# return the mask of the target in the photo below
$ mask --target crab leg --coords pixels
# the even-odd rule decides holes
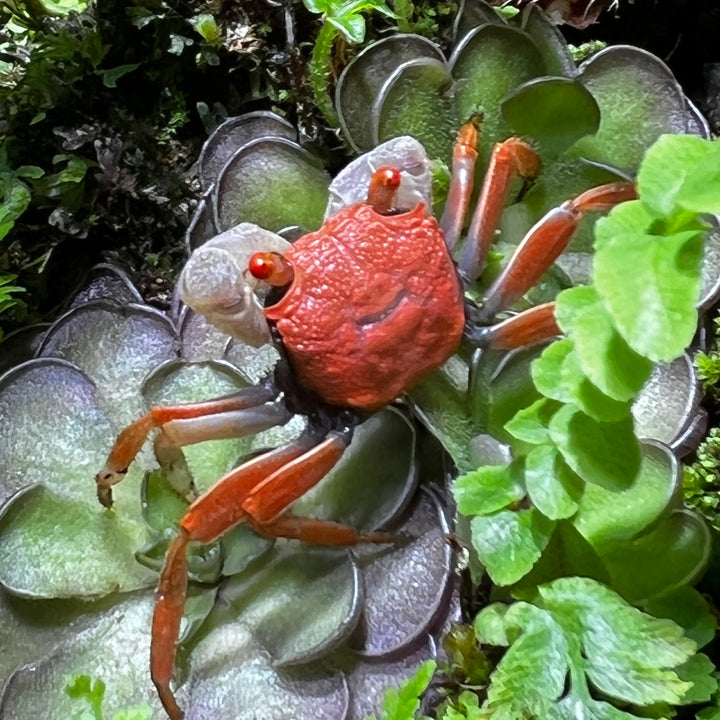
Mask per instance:
[[[204,418],[221,414],[229,414],[259,406],[275,398],[278,393],[271,384],[248,387],[231,395],[204,402],[152,407],[146,414],[124,429],[117,438],[103,468],[96,476],[98,499],[106,507],[112,507],[112,486],[121,481],[151,431],[156,428],[162,428],[175,421],[195,421],[196,425]],[[255,424],[251,415],[246,417],[251,433]],[[196,442],[209,436],[206,430],[204,436],[189,442]],[[216,421],[210,421],[210,425],[217,427]],[[198,435],[204,434],[198,429]],[[237,427],[237,419],[233,424]]]
[[[494,146],[476,208],[474,212],[459,267],[462,276],[473,282],[482,272],[513,179],[517,176],[527,179],[534,179],[540,171],[540,160],[536,152],[525,142],[518,138],[513,137]]]
[[[341,546],[364,542],[393,542],[394,537],[386,533],[360,534],[352,528],[328,521],[297,517],[285,514],[288,507],[309,489],[320,481],[341,457],[348,444],[342,433],[332,433],[318,443],[314,433],[306,433],[294,442],[246,462],[226,475],[213,487],[195,501],[181,520],[179,534],[171,546],[160,578],[152,626],[151,675],[162,703],[172,720],[180,720],[183,716],[170,687],[187,587],[187,546],[192,540],[208,544],[244,520],[262,534],[274,537],[288,537],[326,545]]]
[[[636,190],[631,182],[616,182],[593,188],[551,210],[530,229],[512,256],[507,265],[487,292],[479,318],[481,322],[490,322],[498,312],[511,306],[530,288],[537,283],[540,278],[566,248],[584,214],[589,211],[605,211],[622,202],[636,198]]]
[[[478,347],[486,347],[503,350],[510,350],[532,345],[562,334],[554,315],[555,304],[551,302],[530,308],[495,325],[484,327],[478,327],[465,334],[470,343]]]
[[[481,117],[476,115],[463,125],[459,131],[454,145],[452,163],[451,182],[445,207],[439,224],[443,232],[446,245],[449,251],[453,250],[460,236],[473,188],[477,155],[477,144]]]

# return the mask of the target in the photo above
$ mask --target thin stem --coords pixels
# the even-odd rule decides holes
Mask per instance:
[[[338,30],[328,22],[324,22],[316,39],[309,68],[309,79],[317,107],[331,126],[337,127],[339,123],[328,88],[328,81],[332,68],[331,60],[334,43]]]

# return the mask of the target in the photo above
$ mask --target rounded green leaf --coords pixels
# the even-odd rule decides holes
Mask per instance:
[[[454,481],[452,489],[459,512],[465,516],[478,515],[487,515],[519,502],[525,495],[525,490],[522,484],[518,467],[511,465],[484,466],[459,477]]]
[[[502,103],[501,109],[504,120],[516,134],[536,140],[543,158],[555,158],[581,138],[597,131],[600,121],[600,110],[591,93],[580,83],[566,78],[544,77],[532,80],[515,89]]]
[[[564,403],[572,403],[572,396],[568,388],[562,384],[562,367],[565,360],[573,350],[573,344],[568,338],[553,342],[545,348],[539,358],[533,361],[531,368],[533,381],[538,390],[546,397]]]
[[[532,569],[550,540],[555,523],[532,508],[518,512],[506,510],[490,515],[474,517],[471,522],[472,544],[487,572],[497,585],[509,585],[518,581]]]
[[[324,654],[348,636],[359,619],[361,590],[359,570],[346,551],[308,546],[282,546],[276,545],[242,573],[235,575],[223,584],[219,592],[219,602],[207,620],[206,632],[224,624],[230,619],[239,618],[268,652],[277,666],[304,662]]]
[[[42,486],[36,486],[20,493],[6,505],[0,517],[0,540],[4,550],[0,565],[0,584],[14,593],[29,597],[95,597],[120,590],[133,590],[154,584],[157,576],[136,562],[133,551],[148,541],[148,532],[140,517],[139,497],[135,513],[115,512],[59,497]],[[137,477],[127,479],[127,483],[137,483]]]
[[[372,133],[381,141],[402,135],[411,135],[422,143],[430,157],[450,162],[453,142],[458,124],[448,91],[452,81],[447,65],[443,62],[426,57],[403,63],[387,80],[376,100],[372,113],[375,126]]]
[[[553,417],[550,423],[550,435],[568,464],[585,482],[616,490],[626,488],[633,482],[640,468],[641,456],[639,444],[634,434],[632,418],[629,416],[617,422],[598,422],[571,405],[567,405],[559,410]]]
[[[674,511],[651,531],[602,554],[602,558],[610,574],[612,586],[631,602],[637,602],[658,594],[695,582],[706,568],[711,552],[711,537],[709,529],[703,518],[692,510],[680,509]]]
[[[347,685],[341,673],[331,674],[316,665],[311,664],[302,668],[274,668],[271,657],[241,619],[213,630],[195,649],[190,658],[189,679],[180,690],[180,699],[184,707],[186,720],[202,720],[210,717],[219,720],[257,720],[259,707],[265,720],[287,720],[291,717],[321,720],[335,720],[345,712],[349,701]]]
[[[698,213],[720,212],[720,143],[689,135],[663,135],[654,143],[645,156],[637,181],[641,202],[657,217],[668,217],[679,207]]]
[[[658,443],[643,443],[640,470],[632,481],[623,489],[606,488],[590,482],[586,487],[573,523],[580,532],[595,548],[600,549],[613,546],[622,547],[624,543],[646,529],[664,513],[677,495],[681,477],[678,461],[666,447]]]
[[[651,368],[650,361],[634,352],[617,332],[612,319],[593,286],[581,286],[566,290],[557,297],[555,313],[559,326],[573,341],[577,358],[583,371],[594,385],[611,398],[620,401],[630,400],[636,395],[648,379]]]
[[[557,403],[551,402],[546,398],[542,398],[519,411],[505,426],[506,431],[513,437],[521,441],[534,445],[546,443],[549,439],[548,426],[551,417],[558,409]]]
[[[690,230],[666,236],[635,233],[620,235],[606,241],[596,252],[594,266],[595,285],[620,334],[634,351],[657,362],[669,361],[679,356],[689,344],[696,330],[697,320],[696,306],[700,290],[700,266],[702,258],[702,237],[698,231]],[[633,272],[623,272],[628,268],[632,268]]]
[[[111,301],[98,299],[77,307],[65,314],[52,325],[38,353],[42,357],[59,357],[73,363],[89,375],[96,384],[117,431],[140,416],[146,410],[139,393],[140,384],[149,371],[161,364],[178,356],[179,344],[175,328],[165,315],[151,307],[133,304],[123,306]]]
[[[583,493],[584,486],[582,482],[563,461],[554,447],[547,445],[541,445],[530,452],[526,458],[525,479],[528,494],[534,506],[546,517],[552,520],[557,520],[571,517],[578,510],[578,503]]]
[[[421,58],[430,58],[440,62],[444,62],[443,54],[439,47],[424,37],[413,34],[396,34],[370,45],[357,55],[346,67],[340,77],[337,84],[335,102],[341,125],[348,140],[356,151],[368,150],[379,143],[374,131],[377,126],[377,120],[370,112],[382,87],[389,77],[403,63]]]
[[[437,621],[445,615],[453,571],[453,553],[446,541],[448,527],[438,500],[431,493],[421,492],[410,516],[397,531],[400,537],[408,538],[393,545],[362,545],[355,548],[361,567],[365,591],[360,626],[348,644],[363,657],[379,659],[398,657],[416,647],[424,645],[429,632]]]
[[[106,459],[106,448],[112,441],[114,431],[111,419],[101,405],[102,398],[91,379],[74,365],[60,359],[39,359],[26,362],[4,375],[0,384],[0,406],[3,416],[12,420],[0,424],[0,504],[6,500],[18,490],[40,482],[57,494],[68,499],[92,503],[96,502],[93,477]]]
[[[242,222],[249,222],[274,232],[290,226],[299,226],[307,230],[317,229],[322,222],[330,179],[319,160],[296,144],[286,139],[275,138],[254,140],[241,148],[224,167],[216,183],[214,196],[216,226],[223,232]]]
[[[273,113],[262,110],[227,119],[216,128],[205,143],[198,158],[199,176],[204,188],[209,188],[217,179],[222,168],[241,147],[256,139],[271,137],[282,137],[292,141],[297,139],[297,131],[288,121]]]
[[[685,132],[689,116],[681,89],[667,66],[654,56],[641,49],[628,46],[613,46],[599,52],[581,66],[579,79],[591,92],[599,105],[601,113],[600,127],[596,135],[581,140],[574,148],[573,154],[602,162],[609,162],[630,173],[636,172],[645,151],[661,134]]]
[[[521,83],[546,73],[546,67],[542,56],[530,37],[521,31],[505,25],[484,25],[468,33],[455,49],[450,60],[452,74],[455,80],[455,90],[457,114],[462,121],[468,119],[475,113],[482,112],[484,116],[481,140],[481,157],[488,157],[488,152],[493,143],[505,138],[511,133],[502,118],[500,108],[503,98]]]
[[[610,397],[594,385],[583,370],[571,340],[567,339],[553,342],[532,365],[533,379],[537,387],[545,396],[560,402],[573,404],[595,420],[612,422],[621,420],[629,414],[631,408],[627,402],[619,402]]]
[[[94,476],[104,462],[115,434],[110,417],[102,405],[103,398],[86,376],[71,364],[55,359],[39,359],[25,364],[4,376],[0,396],[0,403],[17,417],[16,422],[5,424],[0,432],[0,464],[3,468],[2,495],[6,498],[13,490],[37,483],[42,484],[26,494],[19,494],[5,504],[0,522],[0,536],[7,551],[0,558],[0,582],[18,594],[46,597],[79,595],[95,596],[121,589],[132,589],[152,583],[154,576],[135,562],[134,553],[148,541],[148,532],[142,518],[139,494],[139,481],[147,459],[142,455],[115,492],[115,510],[109,513],[97,503]]]
[[[160,718],[163,710],[149,674],[149,651],[153,596],[148,592],[128,597],[121,602],[110,606],[106,603],[91,605],[86,608],[87,617],[75,622],[72,635],[66,638],[61,628],[57,636],[58,642],[47,655],[33,659],[29,664],[19,668],[9,677],[0,700],[0,716],[5,720],[28,720],[32,718],[73,718],[86,716],[87,704],[69,696],[64,690],[76,675],[87,675],[106,684],[102,702],[102,712],[104,718],[115,718],[132,706],[140,705],[155,718]],[[47,623],[49,618],[43,618],[42,622]]]

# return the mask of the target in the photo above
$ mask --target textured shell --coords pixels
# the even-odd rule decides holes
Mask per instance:
[[[376,213],[369,205],[362,203],[340,210],[317,231],[301,237],[284,255],[295,267],[295,280],[280,302],[265,309],[266,318],[276,323],[299,381],[331,404],[372,411],[389,403],[446,360],[458,347],[464,327],[464,310],[460,283],[436,221],[425,214],[424,204],[402,214],[387,216]]]

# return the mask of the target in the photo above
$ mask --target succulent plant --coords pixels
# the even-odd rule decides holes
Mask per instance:
[[[73,710],[61,691],[70,674],[87,671],[106,678],[111,708],[146,699],[161,718],[146,668],[151,586],[171,528],[186,506],[185,488],[158,475],[147,451],[117,492],[117,509],[111,513],[97,506],[91,481],[116,433],[150,403],[211,397],[260,380],[278,359],[270,346],[255,348],[232,339],[177,301],[169,317],[145,306],[128,278],[105,266],[53,326],[3,343],[14,364],[34,355],[0,377],[2,415],[19,419],[0,428],[0,541],[6,551],[0,562],[0,626],[13,650],[3,656],[1,715],[17,720]],[[348,65],[338,84],[337,106],[347,141],[357,150],[370,149],[332,182],[321,161],[302,147],[291,125],[271,113],[252,113],[224,122],[207,141],[198,164],[204,194],[186,237],[189,251],[245,222],[290,238],[321,225],[324,214],[365,197],[369,171],[388,162],[404,171],[406,202],[431,201],[427,156],[445,164],[458,123],[477,111],[484,112],[482,157],[493,142],[514,132],[534,140],[543,158],[545,173],[530,189],[518,187],[503,216],[499,248],[506,254],[546,209],[593,184],[634,174],[647,147],[663,132],[709,133],[661,61],[633,48],[607,49],[576,69],[562,38],[534,6],[524,10],[517,26],[504,23],[485,3],[466,4],[458,18],[456,45],[450,60],[423,37],[397,35],[370,46]],[[407,546],[344,553],[268,542],[243,527],[191,558],[191,571],[200,583],[189,601],[184,640],[184,681],[177,692],[189,718],[251,718],[259,702],[271,717],[359,718],[378,709],[383,687],[411,674],[423,660],[434,655],[434,638],[454,609],[451,554],[444,541],[447,518],[444,475],[435,464],[419,491],[417,450],[441,455],[433,438],[418,433],[405,408],[385,410],[363,425],[342,465],[300,504],[304,512],[369,529],[394,522],[414,539]],[[639,436],[646,438],[636,482],[621,491],[588,484],[568,533],[551,541],[563,547],[573,542],[599,550],[621,593],[640,601],[693,577],[706,560],[710,535],[696,516],[677,507],[679,475],[676,456],[690,443],[703,418],[692,364],[686,356],[658,368],[634,410]],[[411,407],[463,472],[510,459],[506,422],[536,396],[530,369],[536,350],[481,358],[456,355],[409,399]],[[302,428],[297,417],[286,425],[243,440],[218,441],[187,449],[187,461],[195,487],[202,491],[241,457],[283,442]],[[589,275],[591,222],[586,222],[574,244],[527,302],[545,299]],[[716,298],[720,239],[716,224],[706,247],[702,308]],[[654,575],[658,562],[648,562],[647,576],[630,576],[657,544],[675,548],[664,577]],[[527,583],[553,577],[552,553],[546,553]],[[69,599],[79,597],[93,603],[81,609]],[[372,478],[371,490],[351,480]]]

